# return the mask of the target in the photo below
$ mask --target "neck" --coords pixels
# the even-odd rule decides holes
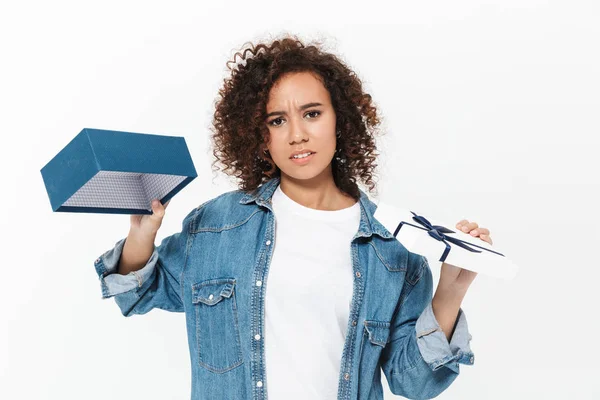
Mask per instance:
[[[290,198],[296,202],[306,207],[318,210],[335,211],[349,207],[356,203],[353,198],[342,191],[336,186],[330,171],[328,175],[325,170],[324,173],[310,179],[297,179],[289,176],[281,172],[280,189]]]

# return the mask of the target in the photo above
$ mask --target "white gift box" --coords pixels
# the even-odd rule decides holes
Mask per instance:
[[[405,248],[409,251],[426,257],[430,263],[435,262],[442,262],[489,276],[505,279],[513,279],[516,275],[519,268],[504,255],[488,243],[479,238],[454,229],[455,224],[447,224],[418,214],[412,211],[385,203],[379,201],[374,217],[388,229]]]

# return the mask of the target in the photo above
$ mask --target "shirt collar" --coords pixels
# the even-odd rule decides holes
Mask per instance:
[[[371,201],[366,193],[359,189],[360,195],[361,214],[358,232],[355,237],[369,237],[374,234],[387,239],[395,237],[373,216],[377,207],[377,205]],[[278,176],[265,182],[254,191],[246,193],[239,201],[240,204],[248,204],[252,202],[265,207],[273,212],[271,199],[280,181],[280,177]]]

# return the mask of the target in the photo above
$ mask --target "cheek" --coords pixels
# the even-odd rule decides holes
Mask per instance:
[[[274,160],[279,160],[283,158],[287,158],[287,153],[289,150],[289,144],[285,143],[285,141],[273,135],[271,137],[271,141],[267,146],[271,155]]]
[[[335,135],[335,133],[327,133],[327,136],[322,138],[319,142],[322,152],[335,153],[337,145],[337,139]]]
[[[315,126],[315,130],[313,136],[320,147],[322,147],[322,150],[330,150],[335,151],[337,143],[337,139],[335,129],[335,121],[333,120],[331,121],[325,121],[317,126]]]

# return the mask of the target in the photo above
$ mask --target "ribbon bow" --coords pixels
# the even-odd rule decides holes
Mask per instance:
[[[406,224],[427,231],[430,236],[437,240],[445,243],[446,247],[439,261],[444,262],[451,249],[449,242],[467,250],[473,252],[481,253],[481,251],[470,247],[473,246],[486,250],[504,257],[504,255],[498,252],[461,240],[457,238],[444,235],[447,233],[455,233],[455,232],[443,226],[437,225],[432,225],[425,217],[417,215],[417,214],[411,211],[413,215],[412,219],[423,226],[423,227],[411,224],[407,222],[400,222],[394,233],[395,238],[403,225]]]

